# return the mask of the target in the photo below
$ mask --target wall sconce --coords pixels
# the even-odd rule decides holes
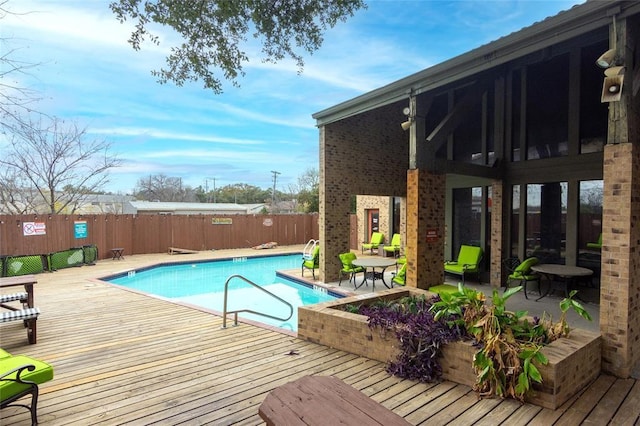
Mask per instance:
[[[615,64],[616,56],[616,52],[615,48],[613,48],[608,50],[604,53],[597,59],[596,64],[601,68],[608,68],[614,65]]]
[[[406,131],[410,128],[412,123],[414,121],[412,112],[410,107],[405,107],[403,110],[403,114],[407,116],[408,118],[406,122],[401,123],[401,126],[402,130]]]

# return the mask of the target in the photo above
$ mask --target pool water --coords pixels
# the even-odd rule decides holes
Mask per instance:
[[[240,313],[239,317],[292,331],[297,331],[297,307],[334,300],[340,295],[328,293],[325,289],[313,288],[277,275],[275,271],[299,268],[301,264],[301,254],[234,258],[221,260],[163,265],[104,278],[105,281],[167,299],[221,312],[223,312],[224,284],[231,275],[240,275],[290,303],[294,308],[293,316],[286,322],[248,313]],[[229,282],[227,310],[248,309],[283,318],[289,315],[289,307],[238,278],[234,278]],[[232,323],[230,314],[227,325]]]

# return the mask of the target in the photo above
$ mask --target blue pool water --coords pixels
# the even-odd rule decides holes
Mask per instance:
[[[293,305],[294,315],[287,321],[280,321],[257,315],[240,312],[239,317],[255,321],[293,331],[297,331],[297,307],[336,299],[339,295],[329,293],[325,290],[311,287],[305,284],[289,280],[281,276],[277,276],[276,271],[299,268],[301,264],[301,254],[287,255],[267,256],[163,265],[104,278],[105,281],[174,301],[181,302],[221,312],[223,311],[224,284],[231,275],[240,275],[268,290]],[[290,311],[286,305],[239,279],[233,278],[229,285],[227,310],[248,309],[279,317],[287,317]]]

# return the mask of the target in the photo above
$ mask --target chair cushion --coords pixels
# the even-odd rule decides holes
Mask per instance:
[[[401,235],[399,234],[393,234],[393,236],[390,245],[387,245],[383,246],[383,250],[387,251],[388,252],[394,252],[400,250],[401,240]]]
[[[371,248],[377,248],[383,242],[384,238],[384,234],[383,234],[379,232],[373,232],[369,243],[365,243],[361,246],[366,249]]]
[[[0,377],[12,370],[27,365],[32,365],[36,368],[32,371],[23,371],[20,376],[22,380],[34,382],[38,385],[53,379],[53,367],[47,363],[22,355],[12,356],[0,359]],[[0,380],[0,401],[3,401],[20,393],[29,388],[29,385],[14,382],[5,380]],[[13,372],[2,379],[15,379],[18,372]]]
[[[392,280],[395,283],[399,285],[405,285],[406,281],[406,263],[404,263]]]
[[[508,275],[510,279],[518,279],[523,280],[521,279],[533,280],[537,278],[535,274],[531,274],[531,267],[536,265],[540,261],[535,257],[531,257],[526,259],[519,265],[515,269],[512,274]]]
[[[319,265],[319,258],[320,246],[318,245],[317,244],[312,253],[312,257],[308,259],[304,259],[302,265],[304,267],[310,269],[314,269],[318,267]]]
[[[306,268],[313,269],[317,267],[317,261],[313,259],[311,259],[303,261],[303,266]]]
[[[460,275],[466,272],[477,272],[480,261],[482,257],[482,248],[475,246],[462,245],[458,257],[457,261],[453,261],[445,262],[444,267],[445,271]]]
[[[459,255],[457,260],[457,264],[462,265],[469,265],[473,267],[477,267],[482,255],[482,249],[476,246],[472,246],[462,245],[460,249]]]
[[[40,308],[26,308],[26,309],[11,311],[3,312],[0,315],[0,322],[7,322],[19,320],[27,320],[39,317],[40,312]]]
[[[442,285],[438,285],[430,287],[429,287],[428,291],[439,294],[445,293],[449,294],[458,292],[458,287],[452,285],[446,284],[440,284]]]
[[[28,293],[24,292],[16,292],[18,293],[6,294],[0,295],[0,303],[5,303],[13,301],[17,301],[26,302],[28,297]]]
[[[337,255],[342,263],[342,267],[341,271],[347,273],[354,273],[363,271],[365,269],[362,267],[353,265],[352,262],[358,258],[353,252],[348,252]]]

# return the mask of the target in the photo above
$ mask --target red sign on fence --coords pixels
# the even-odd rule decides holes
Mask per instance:
[[[46,235],[46,224],[42,222],[23,222],[23,235],[27,236],[38,235]]]
[[[437,229],[428,229],[426,232],[426,241],[429,242],[435,242],[437,241],[439,236],[438,235]]]

